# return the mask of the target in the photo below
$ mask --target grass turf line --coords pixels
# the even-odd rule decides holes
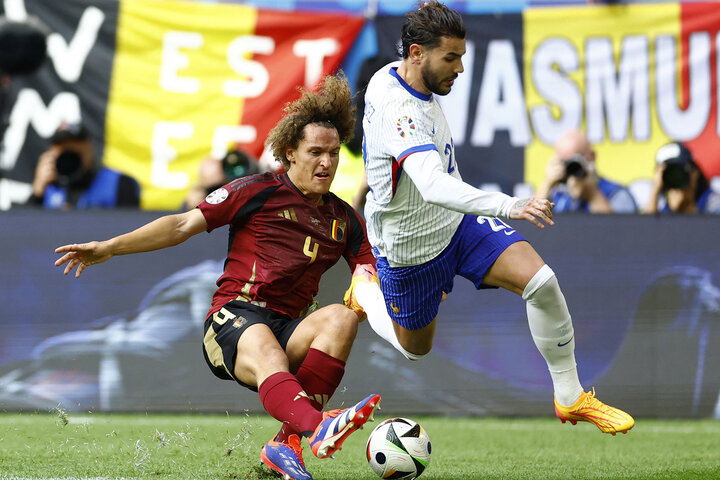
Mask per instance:
[[[248,415],[68,414],[59,410],[52,414],[0,414],[0,479],[254,479],[275,478],[258,465],[261,446],[278,430],[278,422],[265,415]],[[413,416],[429,433],[433,447],[432,462],[421,478],[425,480],[480,479],[625,479],[681,480],[720,479],[720,422],[711,420],[679,421],[640,419],[630,434],[613,437],[602,433],[589,424],[563,425],[556,419],[448,418]],[[364,446],[372,428],[386,416],[380,418],[349,438],[334,459],[319,460],[305,447],[306,466],[316,480],[376,480],[364,457]]]

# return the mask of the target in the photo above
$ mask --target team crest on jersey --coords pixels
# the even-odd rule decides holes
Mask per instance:
[[[215,205],[221,203],[226,200],[229,194],[225,188],[218,188],[207,196],[205,200],[207,203]]]
[[[413,121],[410,117],[406,116],[401,116],[397,121],[397,130],[400,136],[403,138],[414,135],[416,127]]]
[[[237,317],[236,317],[233,323],[233,327],[238,328],[242,328],[248,321],[245,317],[239,316]]]
[[[344,231],[346,227],[346,222],[339,220],[333,220],[331,224],[331,236],[334,240],[338,241],[342,241],[344,235]]]

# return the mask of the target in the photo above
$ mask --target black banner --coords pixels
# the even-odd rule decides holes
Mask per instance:
[[[78,0],[51,2],[40,0],[25,0],[25,12],[12,11],[4,12],[0,4],[0,13],[15,21],[26,21],[28,16],[38,18],[48,29],[47,60],[34,74],[11,77],[9,94],[3,114],[9,119],[9,125],[3,140],[0,158],[0,177],[6,178],[0,185],[0,209],[8,209],[11,203],[23,203],[29,192],[29,185],[33,179],[37,158],[49,145],[48,139],[62,122],[71,123],[82,122],[87,128],[95,149],[95,157],[99,163],[103,156],[106,108],[114,53],[115,37],[119,3],[114,1]]]

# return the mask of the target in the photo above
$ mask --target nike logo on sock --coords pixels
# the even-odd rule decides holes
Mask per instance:
[[[567,341],[563,343],[558,343],[557,345],[558,347],[562,347],[567,345],[571,342],[574,337],[574,336]]]

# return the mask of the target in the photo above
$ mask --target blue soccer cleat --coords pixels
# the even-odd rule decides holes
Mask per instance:
[[[273,438],[261,449],[261,462],[274,471],[282,475],[284,480],[312,480],[312,476],[306,471],[302,455],[302,449],[300,438],[293,434],[288,437],[287,443],[276,442]]]
[[[312,436],[308,438],[312,452],[319,458],[326,458],[341,448],[344,441],[349,435],[364,425],[368,420],[373,421],[374,413],[379,406],[380,395],[374,394],[369,396],[351,408],[331,410],[323,413],[323,419],[317,427]]]

